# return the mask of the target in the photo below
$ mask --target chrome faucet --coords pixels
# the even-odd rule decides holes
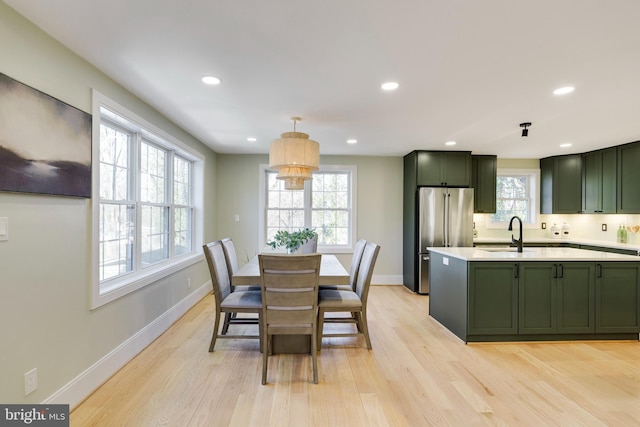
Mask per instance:
[[[522,223],[521,219],[517,216],[513,216],[510,220],[508,228],[509,231],[513,231],[513,223],[514,219],[517,219],[519,223],[519,239],[515,239],[512,233],[512,244],[516,244],[517,248],[517,252],[523,252],[523,230]]]

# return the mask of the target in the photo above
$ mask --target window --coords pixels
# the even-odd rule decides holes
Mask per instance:
[[[539,185],[539,170],[527,169],[518,170],[514,169],[499,169],[497,175],[497,188],[496,192],[497,202],[496,213],[491,216],[491,223],[501,225],[509,221],[512,216],[516,215],[520,217],[524,224],[536,224],[537,220]]]
[[[313,173],[313,179],[306,182],[304,190],[285,190],[284,181],[276,179],[277,172],[269,170],[262,164],[261,169],[261,186],[264,190],[260,202],[261,215],[260,242],[261,247],[271,240],[278,230],[287,230],[292,231],[306,227],[314,229],[318,234],[318,248],[324,252],[349,252],[355,240],[355,166],[324,166],[318,171]]]
[[[202,184],[202,157],[170,136],[94,91],[94,118],[99,118],[94,125],[94,195],[93,199],[94,209],[94,270],[92,307],[97,307],[196,262],[200,258],[197,249],[202,240],[195,232],[201,228]]]

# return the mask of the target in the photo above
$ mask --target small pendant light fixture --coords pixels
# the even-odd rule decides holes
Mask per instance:
[[[304,181],[312,179],[312,172],[319,169],[319,143],[309,139],[309,135],[295,130],[296,122],[302,119],[298,117],[291,117],[294,124],[294,131],[281,134],[281,138],[275,140],[271,143],[269,155],[269,167],[278,171],[277,179],[285,180],[285,189],[292,190],[300,190],[304,188]]]
[[[519,126],[523,128],[521,136],[524,137],[528,137],[528,127],[532,125],[532,123],[530,122],[524,122],[525,123],[521,123]]]

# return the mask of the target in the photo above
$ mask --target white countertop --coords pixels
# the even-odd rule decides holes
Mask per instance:
[[[525,247],[522,253],[515,252],[515,248],[507,248],[503,251],[493,251],[498,248],[462,247],[429,247],[428,250],[434,252],[467,261],[512,261],[516,260],[521,261],[631,261],[640,262],[640,257],[636,256],[589,250],[559,247],[553,248],[543,248]]]
[[[525,247],[527,243],[531,244],[538,243],[559,243],[576,244],[611,248],[631,250],[640,251],[640,245],[599,240],[572,238],[533,238],[525,238]],[[474,243],[491,244],[502,245],[500,244],[509,245],[512,241],[508,238],[473,238]]]

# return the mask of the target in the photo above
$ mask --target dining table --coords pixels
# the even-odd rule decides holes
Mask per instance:
[[[349,273],[334,254],[322,254],[319,278],[319,285],[326,285],[333,284],[338,285],[349,285]],[[232,277],[232,286],[256,285],[260,283],[260,273],[258,257],[257,255],[247,263],[238,269]]]
[[[332,284],[339,285],[349,285],[350,279],[349,273],[334,254],[322,254],[319,278],[319,285],[326,285]],[[311,339],[309,335],[274,335],[272,341],[272,351],[274,354],[287,353],[305,353],[307,354],[311,352]],[[258,257],[257,255],[240,268],[232,275],[231,282],[233,286],[259,285],[261,281]]]

